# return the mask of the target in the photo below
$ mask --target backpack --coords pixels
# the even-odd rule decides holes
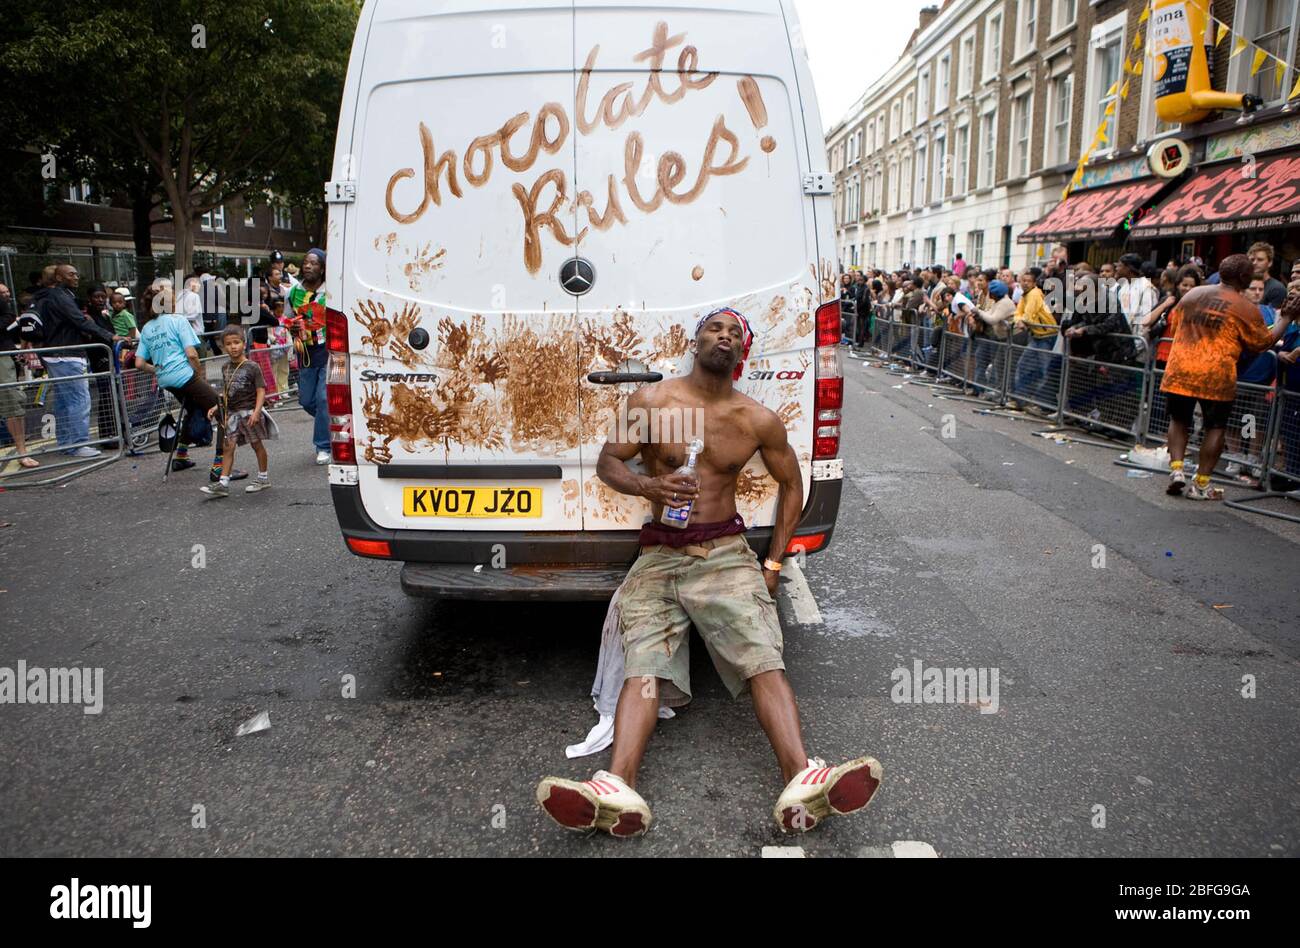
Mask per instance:
[[[43,318],[43,307],[38,301],[31,301],[23,311],[4,329],[14,344],[27,343],[33,348],[42,348],[48,339],[48,325]]]

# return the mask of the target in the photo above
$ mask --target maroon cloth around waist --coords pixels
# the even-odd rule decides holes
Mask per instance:
[[[643,525],[638,544],[644,546],[664,545],[674,548],[679,548],[711,540],[745,533],[747,529],[741,516],[737,514],[728,520],[710,523],[689,523],[685,529],[678,529],[653,521]]]

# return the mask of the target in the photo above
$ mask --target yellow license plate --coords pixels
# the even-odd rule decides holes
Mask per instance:
[[[522,488],[501,487],[495,488],[471,487],[404,487],[403,514],[408,517],[499,518],[540,518],[542,514],[542,489],[538,487]]]

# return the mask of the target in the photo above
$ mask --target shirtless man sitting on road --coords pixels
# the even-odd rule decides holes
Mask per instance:
[[[688,456],[685,444],[608,441],[601,452],[597,474],[616,491],[652,501],[654,518],[641,531],[641,552],[620,590],[621,626],[626,655],[625,680],[617,705],[611,765],[584,783],[547,776],[537,787],[538,804],[561,825],[574,830],[600,829],[620,837],[640,836],[651,826],[651,810],[635,789],[638,770],[662,703],[681,706],[690,700],[688,643],[691,624],[698,630],[724,683],[735,698],[750,689],[756,714],[774,749],[786,786],[775,806],[774,817],[785,830],[807,831],[827,816],[865,808],[881,781],[881,766],[868,756],[831,768],[805,754],[796,700],[784,670],[782,635],[774,597],[781,563],[769,558],[761,569],[744,536],[745,524],[736,511],[735,494],[738,476],[757,450],[780,490],[770,550],[785,551],[802,512],[803,494],[799,465],[777,414],[733,389],[753,338],[747,321],[736,311],[725,308],[705,317],[696,329],[694,368],[688,376],[641,388],[627,400],[626,412],[642,417],[704,417],[703,450],[697,461],[698,480],[674,473]],[[695,503],[685,530],[661,525],[663,508],[680,509]],[[648,476],[633,472],[625,463],[640,453]],[[622,425],[618,436],[636,435]]]

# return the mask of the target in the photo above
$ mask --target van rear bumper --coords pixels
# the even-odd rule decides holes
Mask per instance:
[[[565,532],[396,530],[379,527],[368,517],[361,503],[359,486],[333,484],[330,491],[344,539],[387,541],[392,551],[391,559],[406,562],[400,581],[409,595],[436,598],[550,600],[608,599],[638,554],[638,531]],[[823,550],[829,544],[839,509],[842,480],[813,481],[795,537],[824,533]],[[761,558],[767,556],[772,531],[770,527],[751,529],[747,535],[750,545]],[[504,568],[493,568],[493,561],[505,564]]]

